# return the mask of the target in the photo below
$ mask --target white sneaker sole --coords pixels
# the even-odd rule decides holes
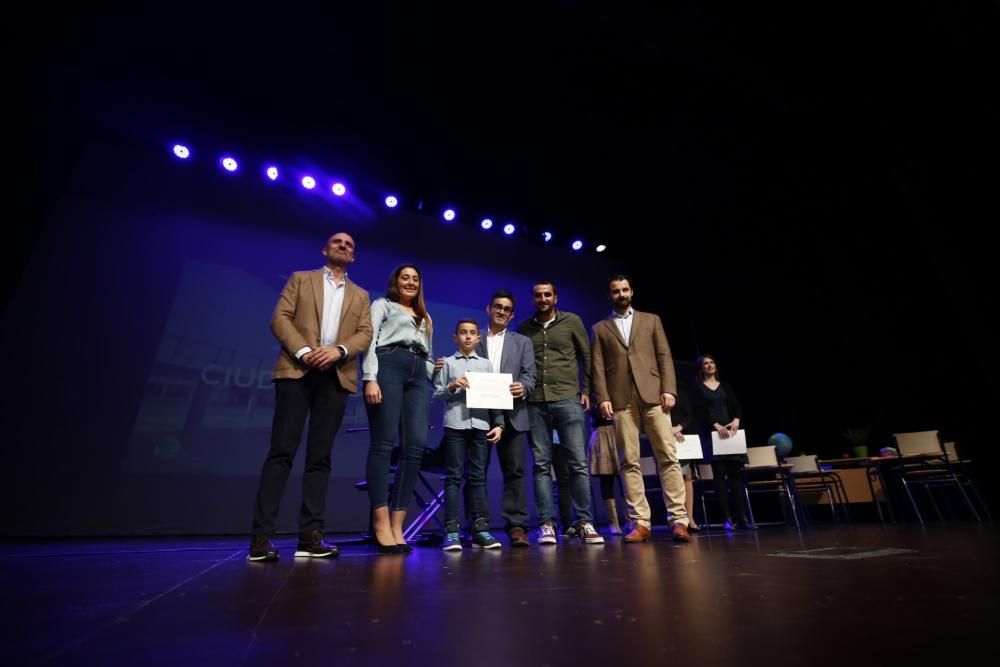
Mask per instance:
[[[276,555],[274,556],[261,556],[255,557],[248,555],[246,559],[248,563],[249,562],[259,562],[276,561],[280,558]]]

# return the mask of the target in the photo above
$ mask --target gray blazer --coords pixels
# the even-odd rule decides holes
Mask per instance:
[[[534,349],[531,339],[516,332],[508,327],[504,336],[504,344],[501,358],[500,373],[510,373],[514,382],[519,382],[523,384],[525,398],[534,390],[536,378],[536,371]],[[514,399],[514,407],[512,411],[506,413],[506,417],[511,427],[520,432],[526,432],[530,429],[526,398]],[[488,349],[485,333],[476,347],[476,354],[488,359]]]

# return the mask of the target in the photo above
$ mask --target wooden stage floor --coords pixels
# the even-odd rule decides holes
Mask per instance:
[[[994,524],[815,526],[803,531],[771,526],[756,532],[697,536],[691,545],[674,545],[663,528],[646,545],[627,545],[611,539],[604,547],[573,544],[491,552],[468,549],[458,555],[423,546],[406,556],[377,555],[364,547],[347,547],[337,560],[293,559],[294,537],[278,537],[283,556],[276,564],[245,563],[246,538],[152,538],[2,542],[3,663],[11,665],[381,665],[722,665],[765,664],[792,665],[943,664],[980,657],[984,664],[999,664],[998,535]]]

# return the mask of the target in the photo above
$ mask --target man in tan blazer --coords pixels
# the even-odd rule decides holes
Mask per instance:
[[[677,389],[672,355],[659,316],[634,310],[631,305],[633,293],[630,280],[625,275],[616,275],[609,280],[609,294],[615,309],[608,318],[592,327],[592,388],[601,413],[605,418],[614,420],[623,481],[629,513],[633,528],[624,538],[626,542],[644,542],[651,534],[650,515],[640,463],[640,431],[647,434],[655,457],[666,508],[670,512],[673,541],[689,542],[687,513],[684,505],[685,491],[669,414],[676,401]]]
[[[309,422],[296,557],[336,557],[339,549],[323,541],[323,521],[333,442],[342,422],[348,396],[357,391],[357,356],[370,348],[373,330],[368,293],[347,278],[347,267],[355,261],[355,242],[351,236],[341,232],[330,236],[322,252],[327,261],[322,269],[293,273],[280,295],[271,323],[272,331],[282,346],[272,374],[276,395],[270,448],[262,469],[254,513],[249,561],[275,561],[279,553],[271,541],[280,503],[308,416]]]

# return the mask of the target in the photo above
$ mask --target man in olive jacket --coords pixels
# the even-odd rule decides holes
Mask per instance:
[[[555,309],[558,297],[554,283],[547,281],[533,285],[534,316],[520,324],[518,331],[532,340],[535,355],[536,375],[534,389],[528,397],[528,404],[537,516],[539,523],[537,543],[544,545],[556,544],[552,483],[550,467],[553,459],[552,431],[558,432],[559,444],[565,452],[573,508],[577,519],[577,534],[585,544],[604,544],[604,539],[593,526],[591,491],[585,437],[585,414],[589,407],[590,346],[585,326],[577,315]]]

